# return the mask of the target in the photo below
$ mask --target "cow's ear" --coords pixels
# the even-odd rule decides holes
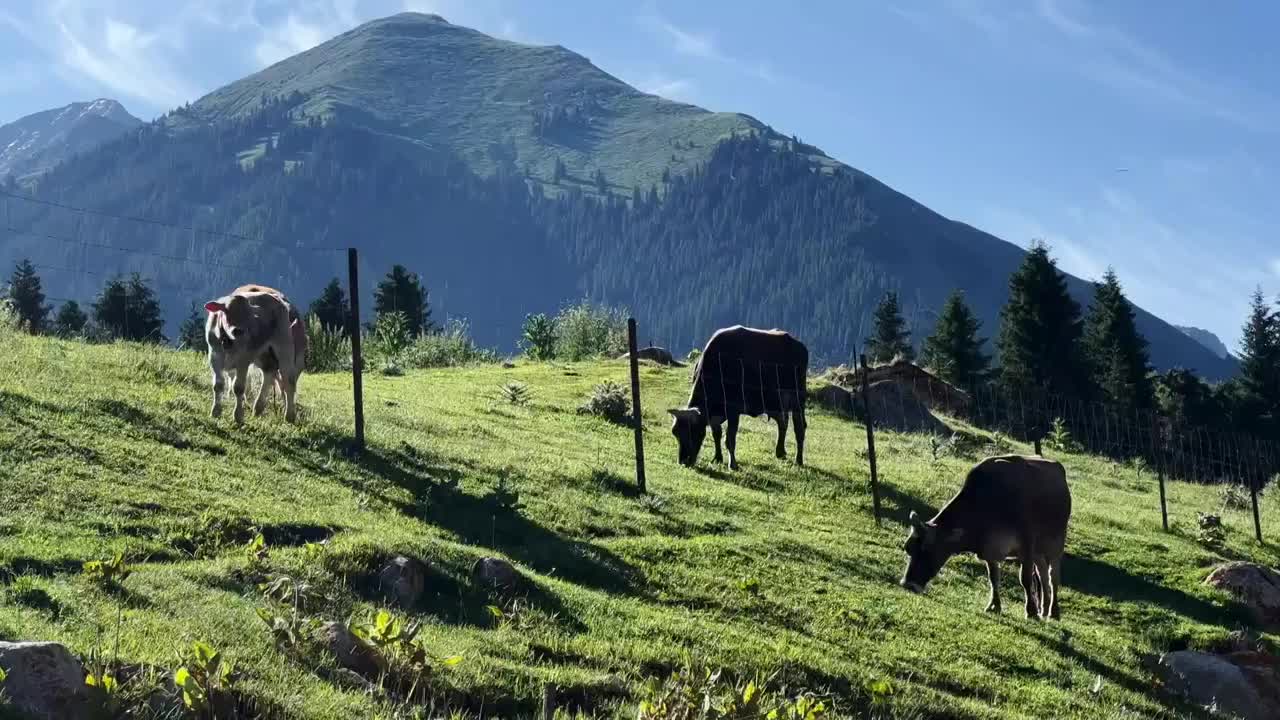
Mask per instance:
[[[924,524],[917,512],[912,509],[909,514],[909,521],[912,526],[920,527]]]
[[[218,312],[226,310],[226,306],[217,301],[210,301],[205,304],[205,310],[211,313]]]
[[[702,416],[699,410],[695,408],[677,408],[675,409],[669,409],[668,411],[674,418],[690,421],[696,421]]]

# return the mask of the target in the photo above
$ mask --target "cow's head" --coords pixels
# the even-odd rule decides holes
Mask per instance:
[[[232,295],[231,297],[207,302],[205,308],[214,318],[214,333],[224,349],[230,349],[247,338],[249,334],[250,324],[253,320],[253,311],[246,296]]]
[[[927,585],[938,573],[950,556],[958,552],[963,536],[963,531],[958,529],[945,530],[930,522],[925,521],[913,510],[909,517],[911,527],[909,535],[904,545],[908,558],[907,568],[900,583],[904,588],[916,593],[923,593]]]
[[[678,408],[667,411],[673,416],[672,433],[677,440],[679,448],[678,460],[682,465],[691,466],[695,464],[705,437],[708,423],[705,415],[698,408]]]

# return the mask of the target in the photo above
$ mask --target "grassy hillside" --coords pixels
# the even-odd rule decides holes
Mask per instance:
[[[314,614],[326,619],[364,618],[384,605],[368,578],[391,553],[410,553],[435,565],[426,604],[413,612],[433,653],[464,658],[433,681],[472,712],[533,713],[547,682],[600,716],[634,716],[629,704],[645,679],[700,660],[743,677],[780,671],[791,687],[828,691],[849,715],[883,702],[890,717],[1175,717],[1167,699],[1139,665],[1143,653],[1222,639],[1237,624],[1238,612],[1198,583],[1218,556],[1193,541],[1194,513],[1221,505],[1213,488],[1171,486],[1172,534],[1161,534],[1155,481],[1128,468],[1084,457],[1064,457],[1077,502],[1064,570],[1063,622],[1041,625],[1021,618],[1015,572],[1005,573],[1006,613],[985,615],[986,574],[974,559],[954,559],[925,597],[912,596],[895,585],[904,563],[902,523],[908,510],[936,507],[952,493],[973,456],[931,460],[927,438],[881,434],[877,442],[889,521],[878,528],[871,519],[863,430],[852,423],[814,412],[805,470],[772,459],[770,425],[746,421],[740,452],[744,472],[677,467],[663,409],[682,400],[687,370],[643,369],[650,495],[640,498],[631,489],[631,432],[573,412],[595,383],[626,378],[624,363],[496,366],[369,378],[366,391],[370,452],[357,460],[347,454],[350,385],[347,376],[305,376],[301,388],[302,424],[287,427],[277,415],[250,421],[243,430],[207,417],[207,380],[200,356],[126,345],[100,347],[12,336],[0,365],[0,592],[0,639],[59,639],[83,654],[119,635],[121,660],[172,670],[176,652],[200,638],[220,649],[245,671],[238,687],[282,716],[306,718],[391,717],[392,708],[333,682],[320,656],[288,657],[277,650],[255,610],[265,606],[241,544],[259,527],[267,540],[271,570],[310,574],[327,599],[315,601]],[[498,622],[467,577],[473,561],[485,555],[509,558],[531,579],[532,590]],[[125,552],[135,571],[112,593],[84,578],[80,563]],[[1251,543],[1245,514],[1228,511],[1228,555],[1278,562],[1277,552]],[[523,407],[501,400],[497,388],[511,379],[528,385],[533,399]],[[1269,496],[1262,512],[1271,538],[1280,533],[1280,506]],[[310,561],[304,544],[328,537],[328,549]],[[500,483],[518,493],[518,504],[494,492]]]

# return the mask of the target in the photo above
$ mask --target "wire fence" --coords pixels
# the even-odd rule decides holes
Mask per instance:
[[[828,374],[843,395],[824,388],[825,396],[811,397],[806,363],[713,351],[697,359],[690,402],[708,416],[718,447],[721,422],[728,423],[730,455],[739,416],[767,416],[777,421],[781,454],[789,422],[799,441],[806,431],[805,407],[813,399],[864,420],[875,515],[880,514],[874,433],[878,430],[929,434],[939,443],[953,442],[957,436],[947,419],[1035,445],[1038,451],[1087,453],[1152,471],[1160,483],[1162,520],[1168,529],[1165,479],[1236,487],[1250,498],[1258,540],[1261,534],[1257,496],[1280,471],[1280,445],[1269,439],[1219,429],[1195,426],[1159,414],[1150,408],[1126,408],[1048,393],[1036,388],[1009,388],[989,382],[961,389],[910,363],[836,370]],[[352,343],[352,413],[355,447],[364,449],[363,358],[361,354],[359,259],[354,248],[296,247],[226,231],[78,207],[2,190],[4,232],[45,242],[75,246],[78,252],[38,254],[33,264],[41,271],[81,278],[79,284],[63,283],[61,287],[102,287],[106,278],[137,270],[165,282],[168,268],[185,267],[181,282],[169,282],[164,292],[201,302],[223,278],[239,277],[242,282],[256,282],[263,268],[227,261],[217,253],[217,240],[251,241],[277,251],[331,253],[339,277],[344,253],[351,309],[347,327]],[[636,428],[636,480],[642,492],[645,487],[644,450],[639,415],[643,391],[636,363],[638,330],[634,318],[627,323],[631,358],[631,398]],[[147,227],[163,236],[150,247],[86,239],[111,236],[104,228],[87,229],[95,221],[132,224]],[[36,220],[51,213],[65,213],[67,233],[35,231]],[[55,302],[76,301],[85,311],[102,299],[87,292],[49,296]],[[201,247],[194,241],[198,235],[214,241]],[[191,238],[183,253],[178,234]],[[14,204],[32,206],[15,211]]]

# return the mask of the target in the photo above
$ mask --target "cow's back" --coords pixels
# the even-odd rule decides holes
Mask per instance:
[[[763,330],[741,326],[720,329],[709,340],[699,358],[694,374],[694,396],[714,414],[732,409],[753,416],[803,407],[807,387],[808,351],[806,346],[787,332],[778,330]]]
[[[1005,528],[1017,529],[1037,537],[1065,539],[1072,503],[1064,467],[1056,461],[1031,456],[1005,455],[985,459],[971,470],[961,492],[970,496],[964,504],[975,509],[990,522]]]

